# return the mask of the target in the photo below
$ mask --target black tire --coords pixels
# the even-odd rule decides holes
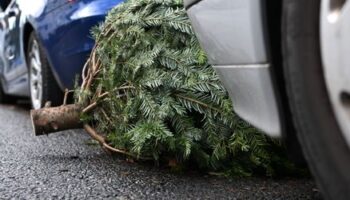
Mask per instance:
[[[320,21],[320,0],[283,0],[282,41],[285,80],[294,123],[297,129],[297,135],[299,139],[310,168],[324,196],[329,199],[350,199],[350,152],[348,147],[335,118],[328,95],[323,74],[320,49],[320,29],[319,25]]]
[[[42,46],[39,41],[37,36],[33,31],[29,37],[27,53],[26,56],[29,69],[29,74],[31,73],[32,68],[30,64],[30,53],[32,46],[34,43],[34,41],[36,41],[39,47],[40,59],[41,63],[42,89],[42,94],[41,107],[43,107],[44,106],[46,102],[50,101],[52,106],[57,106],[62,104],[63,98],[63,93],[59,86],[58,85],[56,80],[52,72],[45,53]],[[34,108],[33,101],[32,103],[32,107]],[[29,75],[29,81],[31,82],[30,77]],[[30,93],[32,96],[32,91]]]

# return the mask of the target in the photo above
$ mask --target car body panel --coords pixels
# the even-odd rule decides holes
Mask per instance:
[[[2,26],[0,32],[0,41],[3,45],[0,51],[0,55],[1,61],[0,70],[1,84],[5,93],[10,94],[15,94],[19,96],[25,96],[29,94],[27,80],[25,76],[27,70],[24,53],[21,50],[23,47],[21,40],[16,39],[21,37],[23,33],[22,32],[21,26],[25,18],[22,12],[18,7],[14,0],[1,15],[1,22]]]
[[[35,23],[38,28],[39,37],[43,45],[46,49],[49,61],[53,69],[54,74],[61,88],[72,88],[74,83],[75,77],[81,73],[81,69],[89,55],[94,45],[94,41],[91,35],[91,28],[104,20],[107,11],[122,1],[118,0],[110,1],[112,0],[81,0],[74,3],[69,3],[59,7],[51,12],[45,17],[41,18],[42,17],[35,18]],[[55,24],[51,24],[54,20]]]
[[[263,6],[263,1],[259,0],[205,0],[199,1],[185,0],[185,5],[189,6],[187,11],[196,34],[202,46],[208,55],[209,61],[214,67],[224,85],[227,89],[233,102],[235,112],[253,125],[262,130],[272,137],[282,137],[282,132],[280,114],[270,72],[270,63],[268,57],[268,48],[266,40],[266,34],[263,28],[264,21]]]
[[[197,36],[206,52],[207,52],[210,63],[217,65],[243,64],[262,63],[267,63],[267,58],[265,40],[262,21],[263,22],[261,5],[261,1],[253,0],[203,0],[192,6],[188,11],[191,21]]]
[[[278,109],[269,69],[270,68],[269,64],[253,64],[251,65],[214,65],[214,68],[220,77],[220,79],[228,91],[234,105],[234,110],[239,116],[258,128],[262,130],[270,136],[276,138],[281,137],[281,127]]]
[[[15,46],[14,50],[18,55],[15,60],[7,67],[1,62],[6,62],[6,58],[0,56],[0,72],[1,82],[5,93],[20,96],[29,96],[28,72],[26,64],[25,53],[25,35],[24,31],[25,27],[30,26],[36,33],[45,53],[57,81],[62,90],[66,88],[73,88],[75,77],[81,73],[82,68],[94,45],[94,41],[91,35],[91,28],[99,23],[103,21],[108,11],[124,0],[38,0],[34,1],[22,0],[13,0],[12,3],[17,8],[19,16],[14,17],[16,30],[8,29],[10,36],[12,42],[0,41],[5,46]],[[5,33],[0,30],[0,39]],[[9,13],[4,13],[5,17]]]

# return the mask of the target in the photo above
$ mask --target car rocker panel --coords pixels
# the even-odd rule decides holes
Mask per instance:
[[[199,1],[185,0],[186,9],[198,38],[202,46],[207,51],[209,62],[213,65],[225,87],[227,88],[234,105],[234,109],[237,114],[272,137],[281,137],[281,126],[280,115],[270,72],[270,66],[267,54],[267,49],[265,33],[263,29],[263,18],[261,1],[249,0],[205,0]]]

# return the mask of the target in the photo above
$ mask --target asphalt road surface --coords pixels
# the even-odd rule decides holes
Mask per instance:
[[[127,162],[121,158],[107,154],[97,146],[88,145],[89,137],[82,131],[68,131],[48,136],[38,137],[33,137],[28,106],[0,106],[0,199],[319,199],[320,195],[313,181],[306,179],[290,179],[274,180],[263,178],[225,179],[213,176],[199,175],[194,173],[180,175],[148,165]]]

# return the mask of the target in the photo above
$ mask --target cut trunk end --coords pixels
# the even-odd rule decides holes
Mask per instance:
[[[56,132],[72,129],[77,129],[83,127],[80,121],[80,116],[82,111],[81,107],[75,104],[71,104],[69,105],[63,105],[58,107],[54,107],[44,108],[36,110],[31,110],[30,114],[32,122],[35,137],[36,136],[45,135]]]

